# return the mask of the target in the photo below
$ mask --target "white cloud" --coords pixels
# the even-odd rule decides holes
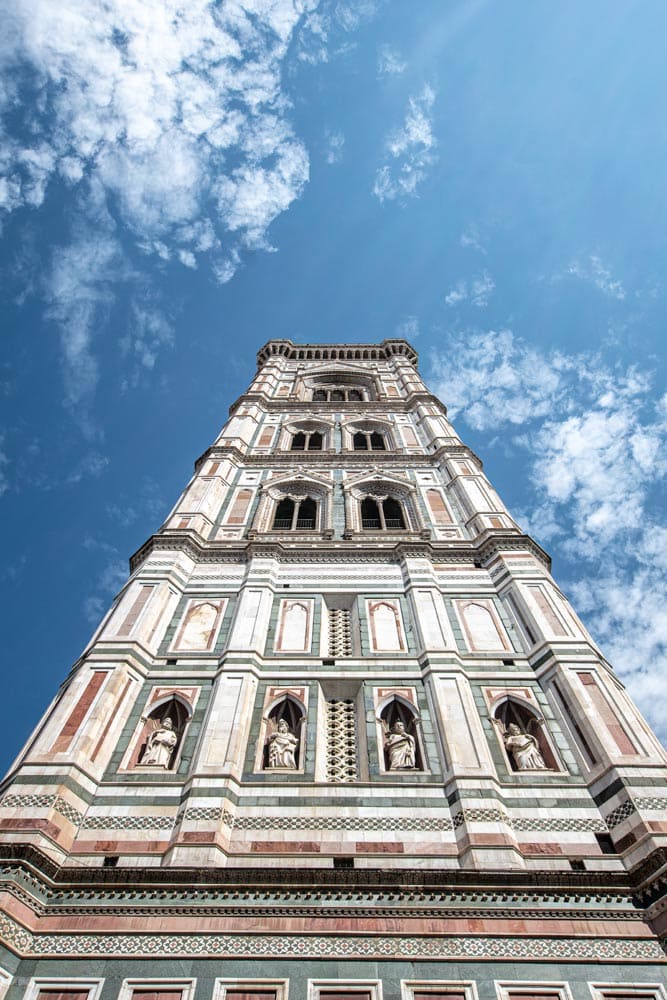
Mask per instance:
[[[331,131],[327,130],[325,137],[325,159],[327,163],[331,165],[339,163],[342,159],[345,143],[345,136],[339,131]]]
[[[468,296],[467,283],[461,280],[449,291],[445,297],[445,303],[450,306],[454,306],[466,300]]]
[[[397,337],[404,338],[410,341],[416,339],[419,335],[420,331],[419,322],[416,316],[407,316],[397,325],[395,333]]]
[[[495,288],[495,283],[489,274],[485,271],[480,277],[474,279],[471,284],[470,297],[472,304],[480,308],[486,307],[491,294]]]
[[[83,614],[92,625],[97,625],[107,610],[111,600],[127,580],[127,562],[121,556],[117,549],[108,543],[86,536],[83,541],[84,548],[89,552],[103,557],[105,561],[90,588],[91,592],[83,602]]]
[[[377,170],[372,193],[381,201],[416,195],[418,186],[423,182],[436,159],[434,151],[437,145],[433,132],[433,109],[435,101],[435,90],[426,84],[419,95],[410,98],[407,112],[402,126],[388,135],[385,145],[387,157],[386,163]]]
[[[481,239],[479,231],[476,225],[471,223],[464,229],[459,238],[459,242],[462,247],[475,250],[483,254],[488,253]]]
[[[490,297],[495,288],[495,282],[485,270],[483,274],[471,280],[470,284],[463,280],[458,281],[456,285],[448,292],[444,299],[445,303],[449,306],[455,306],[468,300],[476,307],[483,308],[487,306]]]
[[[451,412],[479,432],[490,432],[511,449],[517,484],[522,484],[525,515],[514,512],[538,541],[553,543],[565,564],[566,590],[651,722],[667,737],[667,726],[654,701],[667,695],[667,528],[657,489],[667,473],[667,414],[664,397],[656,398],[651,372],[609,366],[592,354],[571,355],[539,351],[506,331],[451,336],[433,361],[436,390]]]
[[[243,231],[244,243],[266,244],[266,228],[299,194],[308,175],[308,157],[286,117],[290,106],[281,90],[282,65],[303,14],[317,7],[316,0],[229,1],[221,7],[199,0],[181,6],[176,0],[79,0],[53,6],[46,0],[19,0],[13,7],[13,26],[0,57],[2,67],[8,75],[19,66],[30,67],[38,93],[35,105],[25,110],[40,141],[22,144],[18,136],[8,136],[4,203],[8,208],[20,204],[39,205],[48,192],[48,182],[57,172],[71,184],[97,183],[118,202],[123,218],[144,246],[161,239],[175,250],[195,256],[207,251],[194,239],[188,239],[187,226],[205,220],[215,230]],[[222,173],[233,190],[221,193],[217,181]],[[280,189],[276,197],[267,196],[267,185]],[[233,151],[234,169],[226,167]],[[188,267],[193,256],[183,257]],[[220,212],[210,212],[216,202]]]
[[[93,349],[93,331],[101,326],[113,303],[115,283],[128,277],[129,272],[120,245],[112,232],[87,227],[79,230],[71,245],[59,249],[54,253],[52,267],[44,282],[44,292],[48,306],[47,315],[58,323],[61,333],[61,343],[65,383],[65,400],[68,405],[75,407],[94,391],[99,377],[99,368]]]
[[[203,0],[77,0],[16,0],[6,12],[0,49],[0,112],[6,112],[0,133],[0,215],[23,207],[38,208],[55,192],[54,178],[70,186],[77,197],[72,242],[55,253],[46,286],[49,315],[60,325],[68,401],[73,407],[93,391],[99,375],[94,341],[113,302],[116,282],[131,279],[117,233],[130,234],[142,253],[192,269],[205,259],[218,282],[230,281],[247,249],[272,249],[267,233],[273,221],[299,197],[309,177],[309,155],[290,122],[290,103],[284,88],[286,61],[306,23],[321,7],[324,19],[348,33],[375,12],[377,4],[310,0],[228,0],[222,5]],[[134,340],[145,368],[154,363],[156,348],[170,339],[154,331]],[[30,101],[23,102],[17,79],[29,80]],[[337,138],[330,149],[342,149]]]
[[[378,50],[377,67],[377,73],[379,77],[401,75],[407,67],[407,63],[402,59],[399,52],[394,48],[388,44],[380,45]]]
[[[567,267],[565,274],[591,284],[607,296],[619,300],[624,300],[626,296],[625,290],[620,280],[614,278],[610,269],[603,264],[599,256],[592,254],[586,258],[573,260]]]
[[[0,496],[1,496],[8,491],[10,486],[8,473],[9,459],[5,449],[5,436],[0,434]]]

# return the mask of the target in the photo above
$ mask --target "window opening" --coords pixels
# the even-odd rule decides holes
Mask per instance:
[[[368,442],[367,435],[361,432],[355,432],[353,439],[353,446],[355,451],[368,450]]]
[[[383,527],[380,517],[379,508],[377,503],[372,497],[367,497],[362,500],[361,508],[362,524],[362,528],[366,530],[379,530]]]
[[[309,496],[295,501],[290,498],[283,498],[277,505],[272,527],[273,531],[314,530],[316,526],[317,514],[317,502]]]
[[[311,432],[298,432],[293,435],[290,448],[291,451],[305,451],[322,450],[323,446],[323,436],[321,432],[317,431]]]
[[[348,699],[329,699],[327,703],[327,780],[341,783],[352,782],[358,779],[356,724],[356,713],[354,700]]]
[[[333,657],[340,656],[352,656],[351,613],[348,608],[331,608],[329,612],[329,655]]]
[[[389,497],[382,502],[381,508],[384,515],[385,527],[388,529],[405,529],[405,523],[402,510],[401,505],[396,499]]]
[[[370,445],[372,450],[386,450],[384,438],[382,434],[378,432],[372,432],[370,435]]]
[[[295,502],[289,498],[285,498],[280,500],[276,508],[273,525],[273,530],[291,530],[295,511]]]

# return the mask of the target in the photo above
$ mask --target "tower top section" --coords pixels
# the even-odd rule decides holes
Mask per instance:
[[[258,368],[274,357],[279,356],[292,361],[320,361],[324,360],[345,361],[385,361],[397,356],[403,357],[412,365],[417,366],[418,356],[413,347],[404,339],[386,339],[379,344],[296,344],[286,339],[269,340],[258,352],[257,357]]]

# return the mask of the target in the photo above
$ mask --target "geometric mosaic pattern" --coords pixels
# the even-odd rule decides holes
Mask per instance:
[[[167,815],[126,815],[84,816],[60,796],[36,795],[9,795],[0,801],[0,808],[51,808],[85,829],[114,830],[169,830],[177,822],[209,821],[240,830],[339,830],[444,832],[458,829],[463,823],[500,822],[518,831],[573,832],[603,832],[616,826],[635,811],[634,804],[628,799],[610,813],[606,824],[602,819],[562,817],[512,817],[499,808],[470,808],[455,813],[452,818],[445,816],[344,816],[339,814],[327,816],[286,815],[260,816],[234,816],[221,807],[189,807],[175,818]],[[637,805],[644,808],[662,808],[667,800],[658,797],[637,799]]]
[[[72,806],[72,805],[60,797],[56,797],[53,809],[74,824],[81,824],[83,818],[83,814]]]
[[[74,824],[80,824],[83,819],[83,814],[64,799],[58,796],[41,794],[27,794],[25,795],[8,795],[0,800],[0,808],[41,809],[53,809]]]
[[[315,830],[319,829],[334,830],[398,830],[450,831],[454,828],[450,817],[410,817],[402,816],[390,817],[362,816],[354,817],[338,815],[323,816],[289,815],[277,816],[240,816],[235,819],[233,825],[235,829],[266,830],[278,829],[301,830]]]
[[[637,797],[635,800],[636,807],[640,809],[652,809],[663,810],[667,808],[667,797],[649,796],[647,797]]]
[[[166,815],[113,815],[97,816],[93,815],[87,817],[83,824],[83,829],[116,830],[114,829],[131,830],[160,829],[171,829],[174,824],[174,817]]]
[[[607,828],[605,823],[602,819],[586,818],[570,818],[564,817],[560,818],[538,817],[519,817],[512,820],[511,824],[516,830],[527,831],[578,832],[605,832]]]
[[[48,795],[26,794],[28,795],[8,795],[0,800],[0,807],[5,808],[52,808],[54,804],[56,796]]]
[[[523,961],[566,960],[624,962],[665,962],[665,955],[658,941],[597,938],[586,939],[484,936],[444,937],[334,935],[330,936],[219,934],[169,934],[159,935],[137,934],[32,934],[8,918],[0,918],[0,936],[10,948],[24,955],[43,956],[197,956],[291,958],[313,957],[346,958],[399,958],[417,960],[461,960],[466,959]]]
[[[609,829],[613,829],[636,811],[634,803],[630,799],[626,799],[611,812],[609,814],[606,819],[607,825]]]

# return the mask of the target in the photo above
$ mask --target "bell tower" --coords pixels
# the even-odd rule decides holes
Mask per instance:
[[[667,771],[665,753],[550,574],[550,558],[517,524],[419,374],[416,353],[408,343],[305,345],[272,339],[259,351],[257,372],[162,526],[132,558],[127,582],[4,782],[0,799],[0,994],[18,1000],[528,1000],[666,1000],[664,880],[667,870]]]

